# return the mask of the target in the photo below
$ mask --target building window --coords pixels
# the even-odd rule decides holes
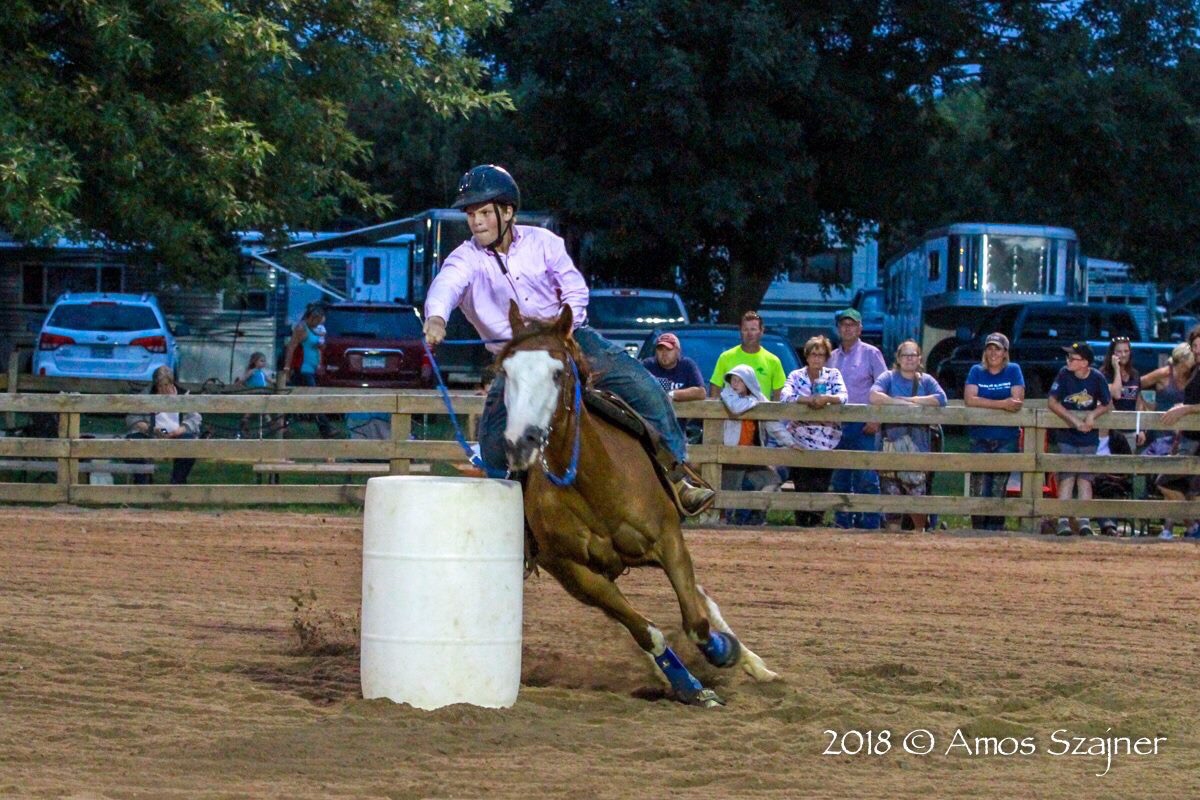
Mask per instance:
[[[67,292],[105,292],[116,293],[124,290],[124,265],[103,265],[23,264],[22,269],[22,302],[28,305],[51,305],[58,297]]]
[[[928,277],[929,281],[937,281],[941,278],[940,263],[940,252],[935,250],[930,252],[928,255],[929,268],[928,266]]]
[[[27,264],[22,266],[22,303],[26,305],[44,305],[45,278],[43,266]]]

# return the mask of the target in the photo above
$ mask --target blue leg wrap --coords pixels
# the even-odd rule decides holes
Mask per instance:
[[[662,655],[654,657],[655,662],[660,669],[668,679],[676,693],[685,697],[689,697],[702,690],[703,686],[686,668],[671,648],[667,647]]]
[[[707,642],[697,645],[709,662],[715,666],[723,668],[731,666],[736,663],[740,655],[740,645],[734,636],[717,631],[711,630]]]

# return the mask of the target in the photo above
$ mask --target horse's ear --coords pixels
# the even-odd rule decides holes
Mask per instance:
[[[565,339],[569,336],[573,329],[573,313],[570,305],[564,304],[555,325],[555,331],[561,338]]]
[[[518,306],[516,302],[510,299],[509,316],[510,325],[512,329],[512,333],[514,338],[526,327]]]

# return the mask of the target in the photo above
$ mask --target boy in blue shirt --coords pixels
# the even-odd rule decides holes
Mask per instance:
[[[1076,342],[1066,348],[1066,366],[1059,372],[1048,394],[1047,407],[1069,425],[1066,430],[1058,431],[1059,453],[1077,455],[1096,454],[1099,442],[1099,435],[1095,423],[1098,418],[1112,409],[1112,399],[1108,384],[1100,372],[1093,368],[1094,352],[1086,342]],[[1057,475],[1059,499],[1070,499],[1077,493],[1077,499],[1088,500],[1092,498],[1092,473],[1061,472]],[[1076,519],[1059,518],[1057,532],[1061,536],[1070,535]],[[1088,518],[1079,518],[1076,528],[1080,536],[1089,536],[1093,533]]]

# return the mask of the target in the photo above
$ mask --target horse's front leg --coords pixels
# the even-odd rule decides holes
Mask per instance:
[[[538,562],[557,579],[567,592],[582,602],[599,608],[608,616],[625,626],[638,644],[652,660],[677,697],[685,703],[711,707],[725,704],[713,690],[704,687],[687,669],[667,643],[664,635],[653,623],[635,610],[614,582],[576,562],[558,559],[545,559]]]

